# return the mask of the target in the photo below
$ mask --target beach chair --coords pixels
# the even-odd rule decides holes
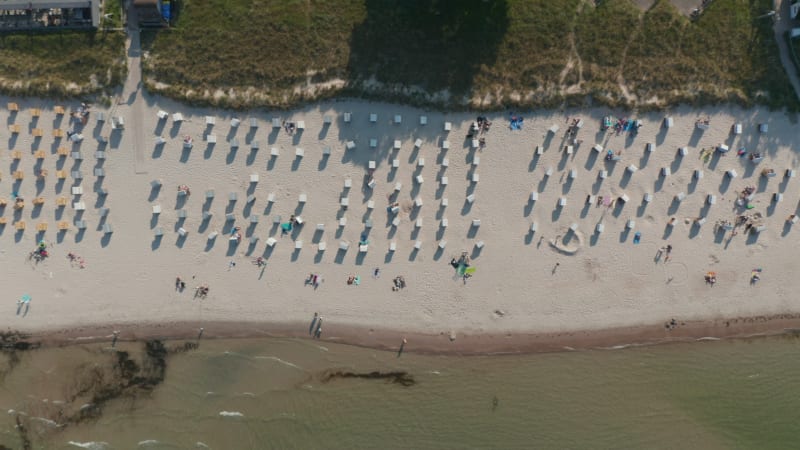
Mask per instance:
[[[204,221],[204,222],[209,220],[213,217],[213,213],[212,213],[209,211],[203,211],[202,214],[202,221]]]
[[[69,201],[67,197],[65,196],[59,196],[56,200],[56,205],[59,207],[66,207]]]
[[[544,175],[547,177],[551,177],[554,172],[554,170],[552,167],[548,167],[546,170]]]
[[[167,112],[163,110],[159,110],[157,113],[157,118],[160,120],[164,120],[168,117],[168,113]]]
[[[420,250],[422,246],[422,241],[418,240],[414,242],[414,249],[416,250]]]
[[[255,118],[250,118],[249,120],[249,124],[250,128],[258,128],[259,124],[258,125],[258,120]]]
[[[417,218],[415,222],[415,227],[418,228],[422,228],[423,223],[423,219],[420,217],[421,218]]]
[[[393,225],[391,226],[397,227],[400,225],[400,221],[401,222],[399,217],[394,217],[391,223]]]
[[[188,231],[182,227],[181,226],[178,230],[178,233],[180,237],[186,237],[188,233]]]
[[[240,145],[239,139],[234,137],[230,142],[231,149],[237,149],[241,146]]]
[[[235,192],[230,192],[228,196],[229,202],[236,202],[238,199],[238,194]]]
[[[595,144],[592,148],[592,150],[598,153],[602,153],[604,149],[603,150],[603,146],[599,144]]]
[[[183,219],[187,218],[187,213],[186,209],[179,209],[177,212],[177,216],[179,219]]]
[[[301,203],[306,203],[307,201],[307,194],[303,193],[298,196],[298,202]]]
[[[216,144],[217,142],[217,138],[216,134],[208,134],[206,137],[206,142],[209,144]]]
[[[608,171],[604,169],[603,169],[599,171],[598,176],[600,180],[603,180],[607,178],[608,176]]]
[[[276,199],[276,195],[274,192],[270,192],[267,197],[267,202],[270,203],[274,203]]]
[[[679,192],[679,193],[675,195],[674,199],[678,202],[682,202],[685,199],[686,195],[684,192]]]
[[[160,204],[157,204],[152,206],[152,214],[157,215],[161,213],[162,212],[162,208]]]
[[[398,114],[394,116],[394,120],[392,121],[396,124],[398,124],[402,123],[402,116]]]
[[[36,228],[37,232],[42,232],[47,231],[48,227],[48,224],[45,222],[41,222],[36,225]]]
[[[216,120],[214,116],[205,116],[205,123],[207,127],[215,126]]]
[[[20,151],[14,150],[16,151],[12,151],[11,155],[13,160],[21,160],[22,156],[22,152]]]
[[[695,179],[699,180],[703,178],[704,174],[704,171],[700,169],[696,169],[694,172],[694,175]]]
[[[10,103],[7,103],[7,108],[9,112],[15,113],[19,111],[19,107],[17,103],[12,102],[8,102]]]
[[[638,171],[638,167],[633,164],[631,164],[625,169],[628,171],[632,174]]]
[[[481,223],[480,219],[473,219],[471,225],[472,227],[476,228],[480,227]]]
[[[277,242],[276,238],[270,237],[266,240],[267,247],[273,247]]]
[[[164,232],[164,231],[163,227],[156,227],[154,231],[154,236],[155,238],[159,238],[163,236]]]
[[[548,134],[549,133],[554,135],[557,134],[560,128],[557,124],[553,124],[548,130]]]
[[[655,151],[656,148],[654,144],[652,143],[647,143],[646,146],[646,151],[651,153]]]
[[[24,231],[26,227],[26,225],[25,221],[20,220],[15,223],[15,229],[18,231]]]
[[[83,179],[83,175],[81,171],[76,170],[71,172],[71,175],[74,180],[81,180]]]
[[[595,228],[596,233],[601,234],[604,230],[604,224],[602,223],[598,223]]]
[[[475,201],[475,194],[471,194],[466,197],[466,201],[471,204],[472,203]]]
[[[375,205],[375,204],[374,200],[368,200],[366,206],[368,210],[374,209]]]
[[[450,122],[445,122],[444,125],[443,129],[446,133],[447,132],[451,131],[452,127],[452,123]]]
[[[339,227],[345,227],[347,223],[347,218],[343,216],[344,217],[339,218],[338,223]]]
[[[111,125],[111,129],[113,130],[120,129],[120,130],[124,129],[124,118],[121,116],[115,116],[117,117],[112,117]]]
[[[256,214],[252,214],[249,218],[250,223],[255,224],[257,224],[259,221],[259,216]]]
[[[280,118],[278,117],[274,117],[271,119],[272,127],[275,128],[281,128],[282,126],[282,122]]]
[[[161,187],[162,185],[162,181],[159,179],[155,179],[150,182],[151,188],[156,189]]]
[[[443,158],[441,162],[441,167],[443,168],[445,168],[449,167],[449,158]]]
[[[565,207],[567,204],[567,198],[565,197],[560,197],[558,201],[558,206],[561,207]]]
[[[733,169],[731,169],[727,171],[726,174],[729,178],[734,179],[738,176],[738,173]]]
[[[396,150],[398,150],[400,149],[402,144],[401,140],[394,140],[393,144],[393,148]]]
[[[443,186],[447,186],[449,181],[448,177],[446,176],[442,176],[440,180],[440,184]]]
[[[10,133],[14,134],[18,134],[21,132],[21,128],[19,124],[10,124],[9,127]]]
[[[57,227],[59,231],[67,231],[70,227],[70,226],[69,222],[65,221],[59,221]]]
[[[23,180],[24,178],[24,172],[17,170],[18,171],[14,171],[12,175],[14,180]]]
[[[58,147],[57,151],[57,155],[60,157],[65,157],[69,155],[69,150],[67,147],[61,146],[63,147]]]
[[[298,131],[304,130],[306,127],[305,122],[302,120],[298,120],[300,121],[297,121],[296,127]]]
[[[423,175],[418,175],[415,179],[418,185],[419,184],[423,184],[424,180],[425,179],[421,176]]]
[[[107,155],[105,151],[96,151],[95,154],[95,158],[98,160],[105,160]]]
[[[343,121],[346,123],[350,123],[352,119],[352,113],[348,112],[344,113],[343,114]]]
[[[178,123],[180,123],[184,121],[184,117],[183,117],[182,113],[174,113],[172,117],[173,122]]]
[[[39,138],[43,137],[44,134],[43,129],[38,128],[34,128],[31,133],[34,138]]]
[[[636,223],[635,220],[631,219],[629,219],[626,223],[626,227],[627,229],[631,229],[635,228]]]
[[[103,168],[101,167],[98,167],[94,168],[94,175],[99,178],[105,177],[105,172]]]
[[[668,167],[663,167],[661,170],[661,174],[665,177],[667,177],[671,175],[671,169]]]
[[[349,248],[350,243],[346,241],[343,240],[339,242],[339,249],[342,250],[348,250]]]
[[[241,121],[239,118],[235,118],[235,117],[231,119],[230,124],[231,128],[238,128],[239,124],[240,126]]]
[[[712,194],[708,194],[707,197],[707,203],[710,205],[714,205],[716,202],[716,196]]]
[[[30,111],[31,117],[34,118],[39,118],[41,115],[41,110],[38,108],[31,108]]]
[[[376,138],[372,138],[369,140],[369,144],[370,148],[376,148],[378,143],[378,141]]]
[[[250,175],[250,183],[258,183],[259,181],[259,174],[255,173]]]
[[[37,197],[33,199],[32,203],[37,206],[40,206],[44,204],[45,203],[45,199],[42,197]]]
[[[472,139],[471,144],[471,145],[473,149],[477,149],[479,146],[479,140],[477,139]]]
[[[75,225],[78,230],[83,230],[87,229],[87,222],[84,220],[79,220],[75,222]]]
[[[54,138],[63,138],[64,134],[63,130],[59,129],[53,129],[53,131],[52,133]]]
[[[421,197],[416,197],[414,201],[414,202],[415,207],[419,207],[418,208],[423,206],[423,201]]]
[[[444,150],[448,150],[450,147],[450,142],[448,140],[444,140],[442,143],[442,149]]]
[[[442,218],[440,222],[440,228],[447,228],[449,224],[449,220],[446,218]]]
[[[570,170],[569,174],[569,178],[575,180],[577,176],[577,170],[573,168],[573,169]]]
[[[82,153],[78,151],[76,151],[71,153],[71,157],[75,160],[78,161],[82,161],[83,159]]]
[[[301,250],[303,246],[303,241],[301,240],[297,240],[294,242],[294,246],[295,250]]]
[[[389,245],[388,251],[391,252],[395,252],[397,248],[397,244],[396,241],[391,241]]]
[[[304,156],[304,149],[299,147],[297,147],[295,153],[296,158],[303,158]]]
[[[672,128],[674,124],[674,121],[672,117],[666,117],[664,120],[664,126],[667,128]]]
[[[96,121],[100,123],[105,122],[106,118],[105,113],[103,112],[98,112],[96,116]]]
[[[260,147],[260,142],[255,140],[251,142],[251,151],[258,151]]]
[[[54,111],[56,115],[64,115],[66,112],[64,107],[59,105],[54,107]]]
[[[653,199],[653,195],[650,193],[645,193],[643,197],[644,204],[645,203],[650,203],[652,200]]]
[[[63,180],[66,179],[67,175],[66,171],[64,170],[57,170],[56,172],[56,176],[59,180]]]
[[[678,151],[680,156],[687,156],[688,154],[688,147],[680,147]]]

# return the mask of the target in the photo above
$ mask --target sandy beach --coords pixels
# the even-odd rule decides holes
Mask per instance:
[[[35,99],[1,99],[19,104],[20,112],[0,111],[5,124],[2,181],[6,223],[0,236],[1,280],[8,293],[2,328],[40,334],[70,330],[94,337],[119,326],[131,336],[138,329],[161,329],[157,334],[185,334],[187,326],[227,323],[231,335],[239,322],[255,334],[303,335],[316,311],[325,319],[321,339],[366,340],[356,332],[450,337],[469,336],[596,334],[615,329],[649,329],[662,336],[666,322],[710,324],[737,318],[778,317],[779,327],[791,326],[800,308],[793,300],[796,234],[787,218],[798,210],[797,180],[785,172],[797,168],[798,128],[782,113],[726,107],[636,115],[600,110],[520,113],[522,129],[509,129],[509,112],[486,114],[492,124],[480,149],[465,137],[477,114],[425,111],[403,106],[359,101],[324,102],[295,111],[238,113],[199,109],[148,96],[141,111],[122,103],[106,110],[93,105],[80,144],[53,137],[53,129],[70,130],[69,117],[55,114],[56,103]],[[604,115],[641,119],[638,135],[600,130]],[[759,213],[760,232],[715,230],[716,222]],[[476,272],[465,281],[449,263],[466,252]],[[575,117],[584,121],[570,154],[565,133]],[[49,256],[38,264],[28,258],[41,238],[47,242]],[[292,134],[272,125],[273,117],[305,127]],[[283,236],[281,226],[294,214],[304,222]],[[723,144],[731,151],[701,157],[702,151]],[[740,192],[752,185],[756,193],[739,207]],[[13,209],[14,192],[27,201],[22,211]],[[397,292],[392,289],[394,277],[403,276],[407,286]],[[125,130],[111,130],[112,117],[123,117]],[[195,287],[208,284],[208,297],[194,298]],[[707,131],[694,126],[700,117],[711,118]],[[656,255],[667,245],[673,246],[669,261]],[[178,275],[187,283],[184,293],[174,289]],[[42,108],[41,118],[32,123],[30,108]],[[619,153],[619,161],[606,161],[606,149]],[[318,288],[305,283],[310,273],[318,276]],[[765,159],[756,164],[748,156],[759,151]],[[717,275],[713,287],[703,277],[710,271]],[[191,195],[178,196],[179,185],[188,186]],[[301,324],[298,334],[279,324]],[[761,269],[759,282],[751,283],[753,269]],[[42,128],[44,137],[33,139],[32,128]],[[386,209],[394,200],[399,203],[397,215]],[[731,134],[735,123],[742,123],[742,135]],[[192,137],[192,149],[184,149],[184,137]],[[27,223],[24,232],[14,229],[19,220]],[[57,231],[61,221],[69,222],[68,231]],[[229,240],[237,226],[242,240]],[[764,169],[774,169],[775,177],[761,176]],[[83,195],[72,195],[73,186],[82,186]],[[47,232],[37,233],[38,223],[47,223]],[[58,147],[66,147],[71,154],[59,157]],[[25,178],[15,183],[14,171],[21,171]],[[67,178],[61,183],[55,174],[62,169]],[[69,200],[62,208],[55,203],[61,196]],[[41,169],[48,170],[44,180],[36,180]],[[81,220],[87,224],[82,232],[74,225]],[[68,113],[80,104],[64,103]],[[16,304],[27,293],[31,303]],[[253,264],[264,257],[265,267]]]

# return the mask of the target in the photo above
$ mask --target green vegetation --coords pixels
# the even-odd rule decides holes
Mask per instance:
[[[121,0],[105,0],[104,12],[113,14],[111,21],[101,22],[101,30],[95,31],[26,31],[10,34],[0,34],[0,94],[25,96],[72,97],[103,92],[122,85],[126,75],[126,61],[124,51],[124,33],[120,31],[102,31],[103,26],[121,27]]]

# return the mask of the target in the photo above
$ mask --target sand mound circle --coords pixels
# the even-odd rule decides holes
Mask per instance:
[[[576,231],[569,230],[563,235],[557,236],[549,242],[550,246],[561,254],[568,255],[574,255],[584,246],[585,240],[584,234],[576,230]]]

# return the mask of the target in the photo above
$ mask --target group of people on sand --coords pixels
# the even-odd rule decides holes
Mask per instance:
[[[197,286],[195,290],[195,298],[205,298],[209,292],[209,288],[208,284],[202,284]],[[179,276],[177,276],[175,282],[175,288],[180,294],[184,291],[186,287],[185,281]]]
[[[29,255],[29,260],[33,260],[37,263],[47,258],[49,255],[46,242],[43,240],[38,243],[36,248]]]
[[[305,282],[306,285],[310,285],[315,289],[316,289],[320,286],[319,285],[323,280],[321,276],[317,274],[313,273],[310,273],[306,279]]]
[[[296,124],[293,122],[284,120],[282,126],[283,124],[283,128],[287,134],[292,135],[295,133],[296,129]]]

